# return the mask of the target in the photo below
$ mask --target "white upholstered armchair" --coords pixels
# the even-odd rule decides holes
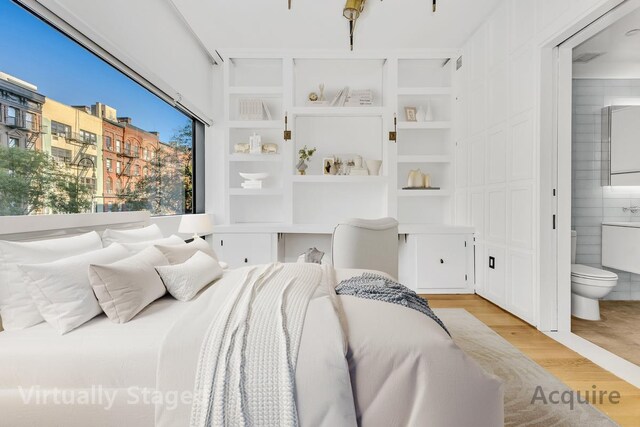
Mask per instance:
[[[364,269],[378,270],[386,273],[394,278],[398,278],[398,221],[392,218],[384,218],[376,220],[350,219],[338,224],[334,230],[332,242],[332,261],[335,268]]]

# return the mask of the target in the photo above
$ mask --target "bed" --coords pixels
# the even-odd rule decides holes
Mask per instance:
[[[226,272],[221,282],[207,288],[191,301],[182,302],[166,297],[156,301],[131,321],[124,324],[111,323],[103,314],[62,337],[45,323],[20,331],[0,332],[0,411],[3,425],[118,426],[165,426],[188,425],[192,402],[187,396],[194,388],[194,371],[208,324],[236,286],[241,270]],[[397,305],[347,296],[337,297],[341,312],[335,317],[326,292],[315,291],[305,314],[295,373],[297,411],[301,426],[339,425],[386,426],[497,426],[503,424],[503,395],[500,381],[486,373],[457,347],[448,335],[436,322],[420,313]],[[334,282],[363,273],[356,270],[337,270]]]

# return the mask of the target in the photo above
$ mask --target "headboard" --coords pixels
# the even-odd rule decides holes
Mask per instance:
[[[149,212],[138,211],[136,212],[125,212],[55,215],[12,216],[0,217],[0,240],[21,241],[41,240],[72,236],[92,231],[103,232],[106,228],[127,229],[144,227],[149,224],[150,216]]]

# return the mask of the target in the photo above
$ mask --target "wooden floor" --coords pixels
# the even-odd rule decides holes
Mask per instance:
[[[602,411],[622,426],[640,427],[640,390],[601,368],[590,361],[550,338],[521,320],[476,295],[427,295],[431,308],[463,308],[480,320],[541,366],[554,375],[571,388],[578,391],[592,390],[592,386],[596,386],[598,390],[619,391],[622,397],[619,403],[614,405],[606,401],[604,405],[596,405]]]
[[[640,366],[640,301],[600,301],[601,321],[590,321],[572,318],[572,332],[577,335],[635,364]]]

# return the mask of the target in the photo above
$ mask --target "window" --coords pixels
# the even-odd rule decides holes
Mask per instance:
[[[59,136],[67,138],[71,136],[71,127],[68,125],[58,122],[52,120],[51,123],[51,131],[52,135],[57,136]]]
[[[19,139],[14,137],[9,137],[8,143],[8,147],[11,148],[18,148],[19,146]]]
[[[70,163],[72,160],[72,151],[68,149],[65,149],[56,147],[52,147],[51,150],[51,154],[54,159],[60,162],[66,163]]]
[[[110,209],[147,210],[153,215],[172,215],[194,212],[194,190],[198,182],[192,171],[203,161],[197,159],[194,146],[201,147],[202,124],[164,100],[167,96],[146,79],[124,66],[117,69],[109,64],[118,64],[118,59],[106,55],[103,60],[72,39],[84,36],[70,29],[71,38],[47,22],[63,25],[63,21],[55,17],[44,20],[11,1],[0,1],[0,17],[20,30],[21,37],[0,37],[0,71],[38,87],[37,92],[3,78],[3,98],[13,100],[20,99],[20,104],[2,105],[0,125],[25,134],[14,140],[8,138],[9,129],[0,129],[5,146],[0,145],[0,180],[19,180],[20,186],[0,181],[0,215],[30,215],[52,213],[104,212]],[[111,182],[108,173],[113,167],[121,178],[124,171],[138,177],[144,174],[155,178],[125,180],[130,191],[115,194],[116,189],[124,189],[125,181]],[[153,162],[130,166],[131,159],[123,158],[123,150],[129,157],[151,159],[150,149],[161,145],[173,148],[159,151]],[[11,163],[5,161],[9,149],[22,150],[24,161]],[[38,46],[37,62],[47,66],[34,66],[33,61],[23,60],[26,52],[33,52],[34,46]],[[89,158],[78,167],[59,168],[52,161],[75,163],[77,159]],[[18,164],[39,164],[38,170],[16,169]],[[119,159],[106,159],[105,153],[116,151]],[[69,186],[68,182],[79,182],[81,186]],[[204,168],[198,167],[198,177],[202,176]],[[108,119],[103,118],[103,111],[109,111]],[[110,201],[104,198],[111,188]],[[204,206],[201,196],[197,206]],[[205,194],[201,186],[197,194]],[[128,69],[126,76],[120,69]]]
[[[10,126],[16,126],[17,124],[17,118],[16,120],[17,114],[17,110],[13,107],[7,107],[6,112],[6,124]]]

